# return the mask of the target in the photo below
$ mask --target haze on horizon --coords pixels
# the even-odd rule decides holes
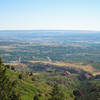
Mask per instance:
[[[100,31],[100,0],[0,0],[0,30],[32,30],[37,29],[35,30],[42,29],[46,29],[53,30],[51,29],[68,30],[95,30]]]

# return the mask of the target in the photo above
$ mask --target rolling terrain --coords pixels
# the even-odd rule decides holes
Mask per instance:
[[[100,92],[100,84],[99,86],[100,78],[100,32],[92,31],[70,31],[44,30],[46,31],[41,30],[39,31],[36,30],[32,31],[0,31],[0,57],[2,58],[3,62],[3,67],[7,69],[6,73],[12,83],[16,81],[17,81],[17,86],[15,89],[19,94],[20,92],[21,100],[35,100],[34,98],[40,98],[36,100],[52,100],[52,93],[54,86],[55,82],[59,87],[63,94],[57,93],[60,95],[64,95],[64,100],[99,100],[100,96],[99,94]]]

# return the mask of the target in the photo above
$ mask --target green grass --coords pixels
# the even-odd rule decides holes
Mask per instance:
[[[19,91],[22,100],[33,100],[34,96],[40,94],[42,94],[40,96],[40,100],[47,100],[45,99],[49,98],[49,92],[51,91],[51,87],[46,84],[45,83],[40,81],[37,79],[34,81],[30,80],[35,76],[28,76],[28,75],[21,72],[16,71],[16,72],[12,70],[8,69],[7,70],[7,75],[13,83],[14,80],[17,80],[17,84],[16,88],[15,88],[18,93]],[[23,78],[22,76],[22,79],[19,79],[18,76],[20,74],[22,74]],[[45,96],[46,93],[48,96]]]

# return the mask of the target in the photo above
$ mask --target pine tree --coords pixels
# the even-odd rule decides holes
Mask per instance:
[[[2,59],[0,57],[0,66],[2,63]]]
[[[39,100],[39,98],[37,94],[36,96],[34,96],[33,100]]]
[[[54,84],[51,95],[52,96],[51,100],[66,100],[63,92],[59,87],[58,84]]]

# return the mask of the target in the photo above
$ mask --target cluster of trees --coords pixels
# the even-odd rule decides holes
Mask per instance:
[[[12,85],[12,83],[8,77],[7,77],[6,73],[6,69],[2,63],[1,57],[0,59],[0,100],[20,100],[20,97],[18,93],[17,93]]]
[[[54,83],[51,93],[51,98],[47,100],[67,100],[65,94],[64,93],[58,85],[57,83]],[[40,100],[39,97],[39,95],[35,95],[37,96],[34,96],[33,100]]]

